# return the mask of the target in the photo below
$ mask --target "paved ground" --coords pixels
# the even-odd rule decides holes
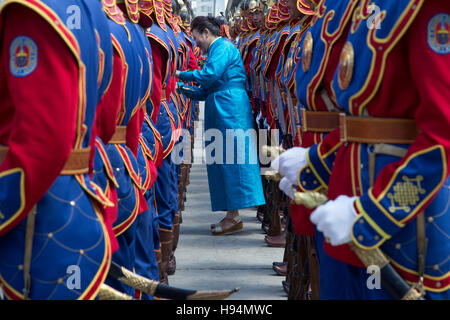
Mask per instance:
[[[286,296],[280,284],[284,277],[276,276],[272,269],[272,261],[282,261],[284,248],[269,248],[264,241],[264,234],[261,229],[261,224],[256,218],[256,209],[239,211],[244,224],[244,231],[235,234],[223,236],[213,236],[210,232],[210,224],[219,222],[225,214],[221,212],[211,213],[206,168],[204,164],[193,164],[190,174],[190,184],[187,189],[187,199],[183,216],[183,221],[180,227],[180,235],[178,247],[175,255],[177,260],[177,267],[175,275],[169,277],[169,284],[175,286],[202,290],[213,289],[231,289],[239,286],[240,290],[227,299],[234,300],[285,300]],[[202,138],[201,134],[203,117],[201,112],[195,143],[194,157],[199,157],[201,148]]]

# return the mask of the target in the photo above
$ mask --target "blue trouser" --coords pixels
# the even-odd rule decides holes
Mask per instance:
[[[366,268],[361,268],[350,265],[337,260],[330,256],[324,251],[323,244],[323,233],[315,229],[316,233],[314,242],[319,262],[320,274],[320,299],[325,300],[391,300],[392,298],[388,292],[382,288],[378,289],[369,289],[367,285],[367,280],[371,274],[367,272]]]
[[[163,160],[162,166],[158,168],[158,175],[155,186],[156,211],[158,216],[159,226],[161,229],[171,230],[173,226],[173,221],[178,209],[177,197],[178,195],[178,178],[175,165],[172,160],[170,155]]]
[[[119,245],[119,249],[112,255],[112,261],[125,268],[131,271],[134,271],[135,262],[136,254],[136,234],[138,217],[134,222],[130,225],[128,229],[118,236],[117,239]],[[134,296],[134,288],[128,286],[117,280],[113,278],[108,276],[105,281],[106,284],[118,290],[131,296]]]
[[[158,236],[157,229],[155,231],[154,218],[155,209],[153,199],[153,189],[149,189],[145,194],[148,206],[149,209],[139,215],[136,220],[137,227],[136,236],[136,247],[135,270],[136,273],[149,279],[159,281],[158,265],[154,249],[155,249],[155,232]],[[153,300],[153,296],[143,293],[140,298],[143,300]]]

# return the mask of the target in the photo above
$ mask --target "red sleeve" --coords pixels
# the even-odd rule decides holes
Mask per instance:
[[[124,75],[124,69],[121,58],[114,48],[113,65],[113,72],[111,82],[105,94],[97,107],[96,120],[96,133],[106,145],[112,137],[115,131],[117,115],[123,97]]]
[[[281,35],[279,41],[278,47],[277,47],[275,52],[270,59],[270,62],[267,73],[267,77],[270,79],[273,79],[275,75],[276,70],[281,56],[281,54],[284,48],[284,44],[288,35],[288,33],[284,33],[286,34]]]
[[[24,218],[50,187],[62,170],[70,154],[75,138],[78,107],[78,66],[71,52],[53,28],[38,15],[25,7],[13,4],[4,9],[1,34],[3,48],[0,58],[0,95],[2,99],[0,110],[0,143],[10,148],[0,166],[0,211],[11,209],[13,200],[20,194],[20,206],[14,209],[15,221],[9,220],[0,226],[0,234],[4,233]],[[20,77],[13,75],[15,68],[10,66],[10,49],[14,46],[13,41],[19,37],[25,37],[36,44],[37,52],[35,70],[26,75]],[[20,184],[14,185],[9,178],[15,170],[21,175]]]
[[[450,76],[447,71],[450,64],[450,56],[448,42],[439,43],[434,33],[436,29],[443,26],[438,24],[447,19],[450,11],[450,3],[430,0],[423,5],[406,36],[403,56],[409,64],[410,71],[409,75],[413,85],[411,91],[419,95],[418,104],[414,113],[414,119],[420,132],[402,159],[385,166],[377,176],[373,187],[356,200],[356,206],[363,222],[355,223],[352,230],[352,237],[356,244],[362,247],[377,247],[397,233],[402,228],[412,220],[429,205],[449,177],[450,153]],[[413,186],[406,191],[415,196],[409,198],[405,205],[396,205],[400,202],[391,195],[401,193],[402,182]],[[358,235],[363,233],[371,235],[360,240]],[[374,239],[376,234],[378,241],[369,244],[367,239]],[[370,223],[370,227],[363,225],[365,221]]]
[[[187,69],[191,71],[194,70],[199,69],[197,58],[194,53],[191,47],[189,45],[189,62],[188,67]]]
[[[408,152],[402,160],[385,167],[380,173],[375,182],[373,190],[373,195],[377,196],[388,188],[388,182],[409,163],[413,163],[415,158],[433,152],[437,147],[441,150],[433,157],[429,156],[433,161],[432,166],[423,162],[423,166],[418,166],[411,170],[417,170],[417,175],[421,174],[425,176],[424,185],[428,177],[437,176],[442,177],[438,185],[431,184],[435,193],[439,190],[438,186],[442,185],[444,180],[449,176],[450,154],[450,75],[447,71],[450,65],[450,53],[440,53],[433,50],[432,45],[437,43],[435,39],[431,38],[428,32],[434,18],[441,14],[448,15],[450,8],[450,3],[443,4],[438,1],[430,1],[429,5],[424,5],[409,32],[407,40],[409,48],[407,54],[410,65],[411,78],[420,97],[415,116],[415,121],[420,132],[408,150]],[[429,175],[424,174],[424,167],[430,169]]]
[[[126,143],[127,147],[131,150],[133,154],[137,157],[138,147],[139,141],[139,137],[142,127],[144,117],[143,116],[144,109],[143,108],[139,108],[139,109],[130,119],[127,124],[126,139]]]
[[[163,53],[160,47],[160,45],[150,38],[149,38],[151,46],[152,51],[153,65],[153,86],[152,91],[151,100],[153,107],[152,112],[148,112],[151,116],[152,120],[156,123],[161,101],[163,80],[162,76],[163,68],[162,66],[163,62]]]
[[[247,55],[244,62],[244,65],[247,75],[248,78],[250,74],[250,66],[253,56],[253,50],[254,48],[258,42],[258,40],[256,40],[252,42],[248,48]]]

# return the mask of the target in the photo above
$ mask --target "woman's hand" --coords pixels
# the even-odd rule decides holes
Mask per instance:
[[[180,71],[177,70],[175,74],[175,75],[178,79],[180,74]]]

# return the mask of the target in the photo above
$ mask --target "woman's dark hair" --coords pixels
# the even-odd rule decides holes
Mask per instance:
[[[217,18],[210,16],[197,16],[192,20],[191,25],[191,31],[195,30],[200,33],[202,33],[207,29],[215,36],[219,36],[221,35],[220,31],[221,23]]]

